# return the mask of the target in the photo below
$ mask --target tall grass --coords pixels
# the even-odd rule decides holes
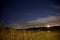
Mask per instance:
[[[12,29],[8,29],[2,28],[4,29],[0,29],[0,40],[60,40],[60,32],[55,32],[57,31],[53,32],[55,31],[39,31],[41,30],[37,31],[32,31],[20,30]]]

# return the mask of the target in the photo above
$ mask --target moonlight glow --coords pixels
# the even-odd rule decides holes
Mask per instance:
[[[50,26],[51,25],[47,25],[48,29]]]

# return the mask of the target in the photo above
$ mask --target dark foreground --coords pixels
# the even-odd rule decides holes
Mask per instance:
[[[60,40],[60,30],[56,30],[59,28],[52,30],[54,29],[45,30],[45,31],[41,29],[41,30],[36,31],[35,27],[32,31],[32,29],[26,29],[28,30],[23,29],[25,30],[21,29],[22,30],[18,29],[8,28],[0,28],[0,40]],[[34,32],[34,30],[35,30],[35,31]]]

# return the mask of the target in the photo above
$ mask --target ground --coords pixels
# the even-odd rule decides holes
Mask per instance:
[[[60,40],[60,31],[39,31],[41,30],[37,31],[28,31],[22,30],[10,29],[0,29],[0,40]]]

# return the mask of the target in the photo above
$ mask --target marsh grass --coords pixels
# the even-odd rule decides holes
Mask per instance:
[[[31,31],[21,30],[11,29],[5,30],[7,29],[0,29],[0,40],[60,40],[60,32],[58,31],[59,32],[53,31],[39,31],[41,30],[37,31]]]

